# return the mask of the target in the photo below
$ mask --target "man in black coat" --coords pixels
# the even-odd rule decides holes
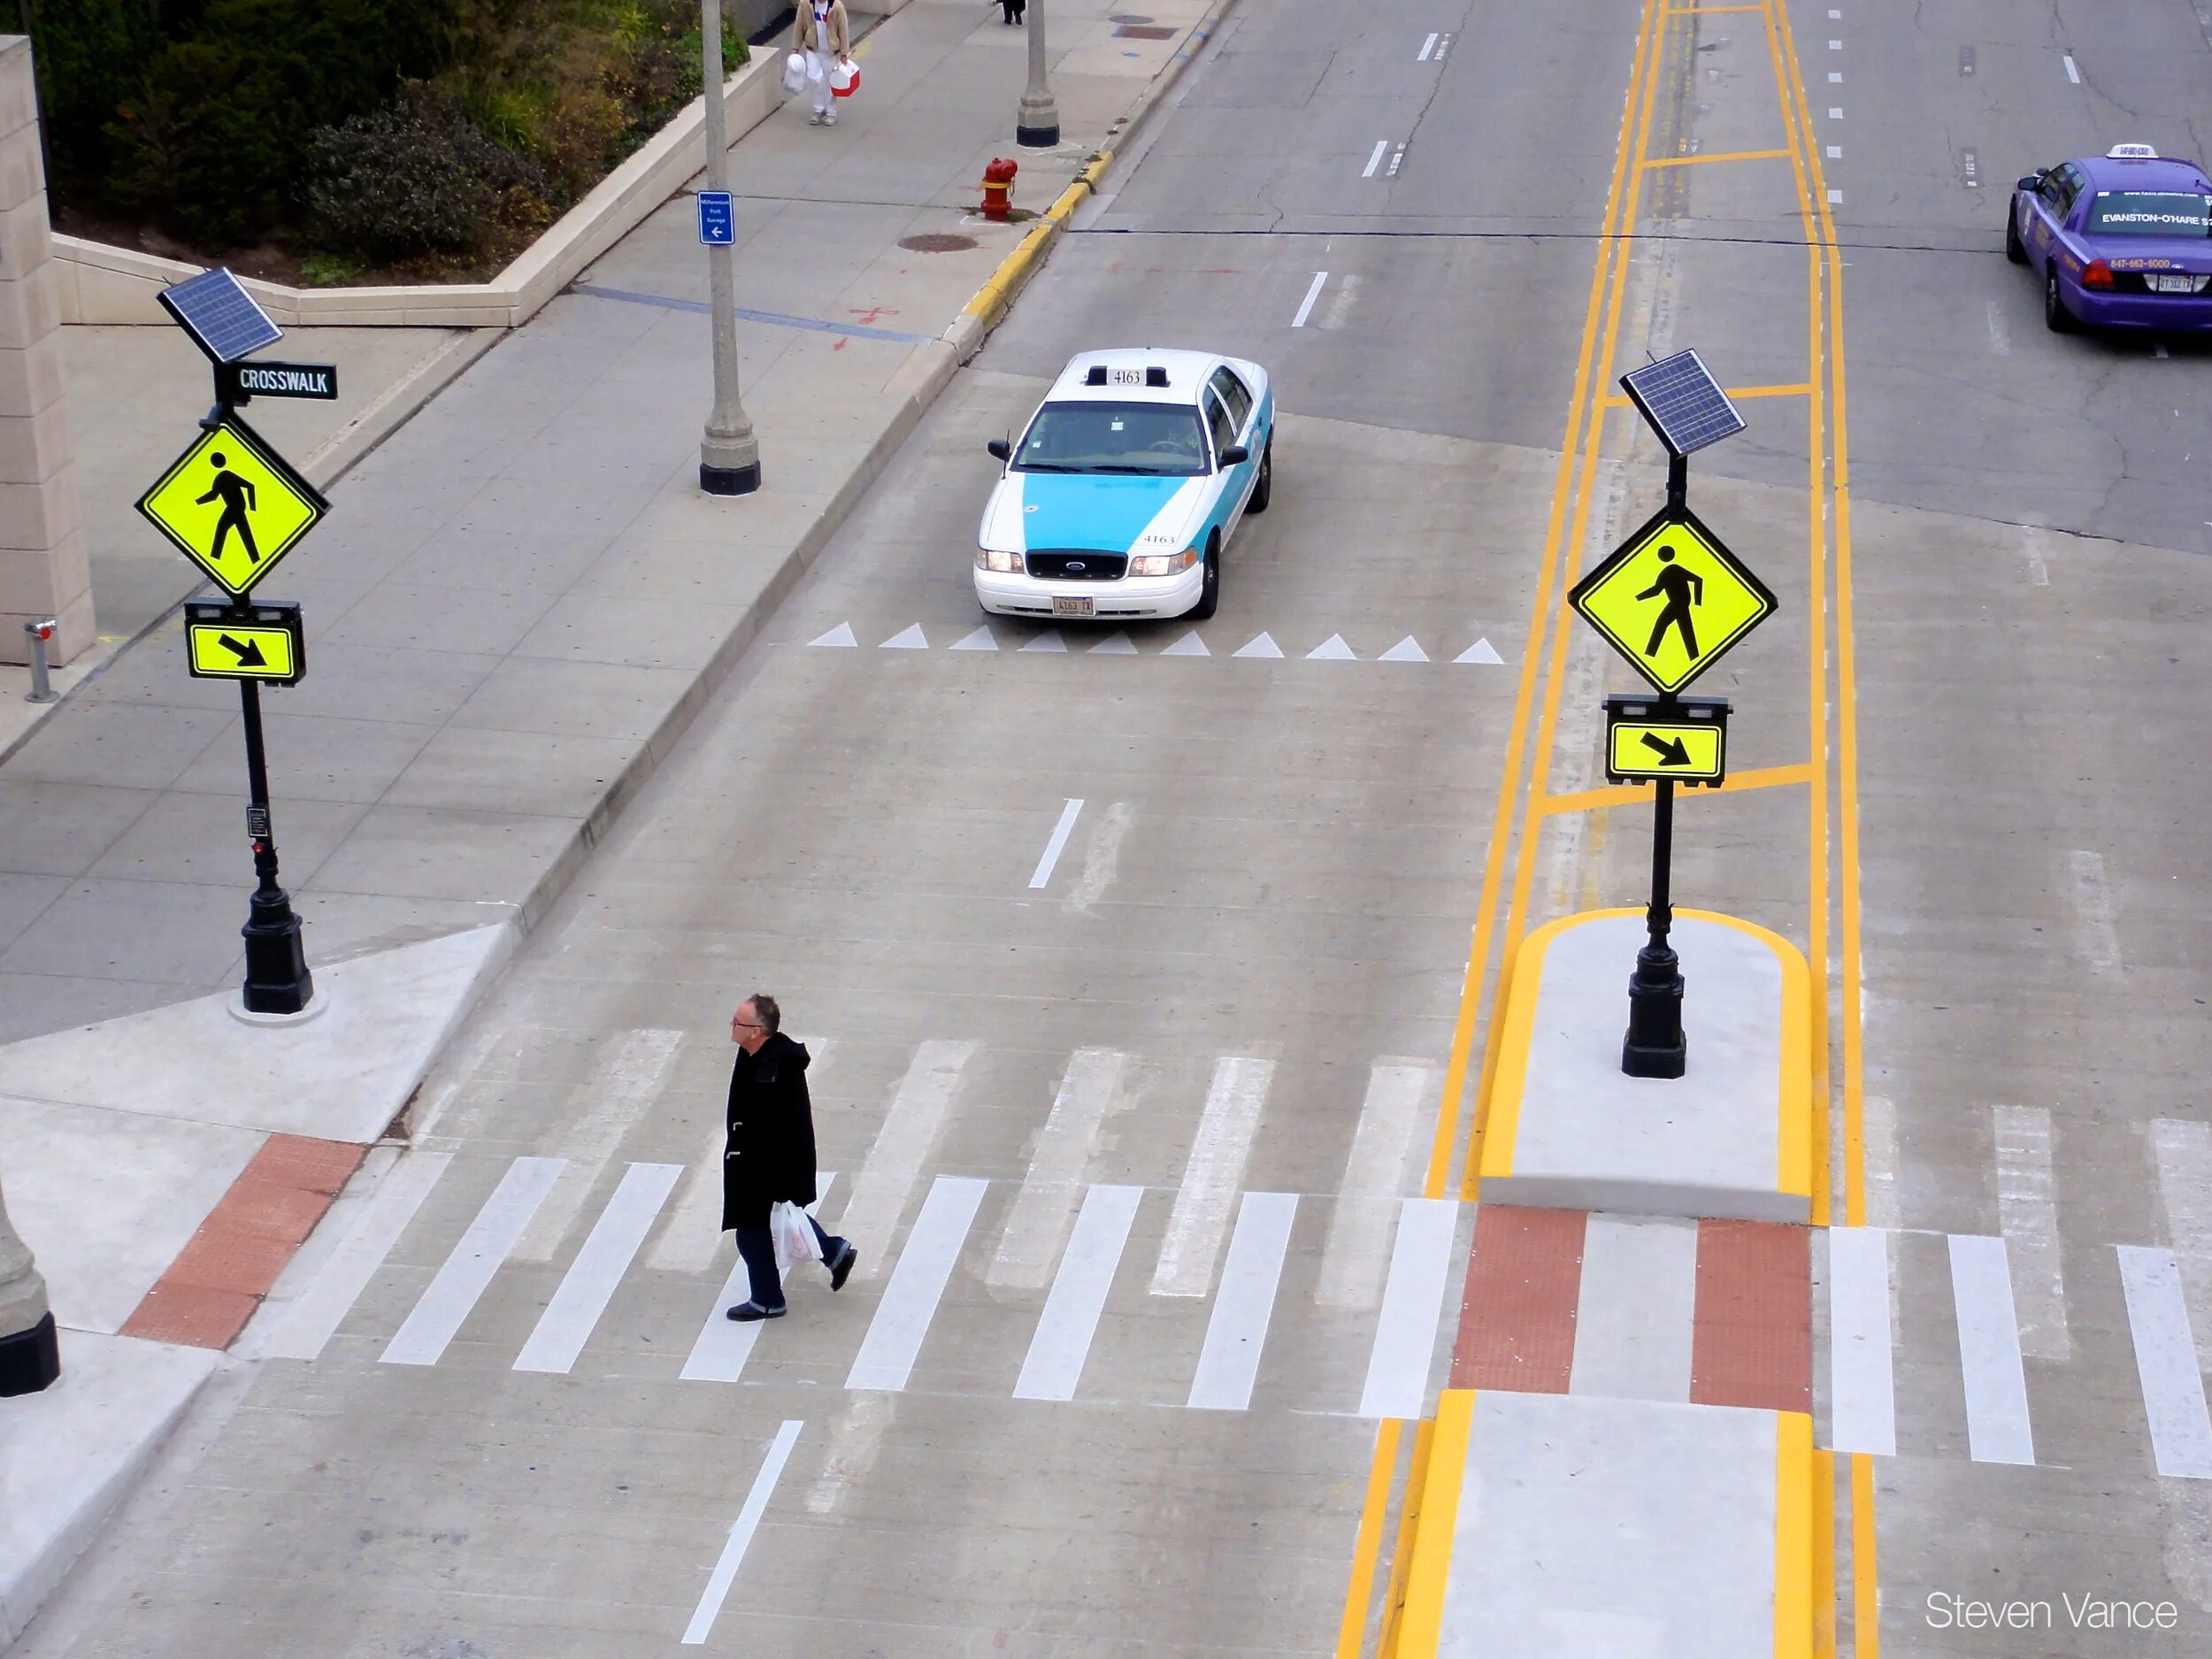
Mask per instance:
[[[750,1298],[726,1310],[728,1319],[748,1322],[780,1317],[787,1311],[771,1229],[771,1208],[780,1201],[803,1208],[816,1201],[816,1149],[809,1092],[804,1075],[810,1058],[804,1046],[780,1033],[780,1007],[772,996],[757,994],[741,1002],[732,1018],[732,1036],[739,1049],[728,1095],[722,1228],[735,1232],[738,1248],[748,1268]],[[848,1240],[826,1234],[810,1214],[807,1217],[831,1276],[833,1291],[842,1288],[856,1259],[856,1249]]]

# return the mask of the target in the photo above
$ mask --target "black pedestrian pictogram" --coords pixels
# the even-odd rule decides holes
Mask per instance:
[[[224,508],[215,527],[211,557],[220,559],[227,535],[235,529],[252,564],[258,565],[260,558],[248,517],[257,504],[253,482],[227,469],[227,456],[217,450],[207,457],[217,471],[207,492],[196,498],[196,504],[204,505],[220,499]]]
[[[1640,601],[1663,597],[1666,603],[1655,620],[1644,655],[1655,658],[1670,627],[1678,630],[1685,654],[1694,663],[1699,655],[1692,610],[1703,602],[1703,580],[1701,576],[1673,563],[1676,554],[1673,545],[1662,543],[1656,553],[1664,566],[1652,584],[1634,596]]]

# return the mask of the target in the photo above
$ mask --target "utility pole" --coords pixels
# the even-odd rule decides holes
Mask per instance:
[[[4,1194],[0,1194],[0,1398],[42,1391],[59,1378],[58,1338],[44,1286],[27,1246],[13,1231],[7,1214]]]
[[[1048,83],[1046,52],[1046,0],[1028,0],[1025,19],[1028,35],[1028,84],[1018,108],[1016,142],[1020,147],[1046,149],[1056,147],[1061,138],[1057,108]]]
[[[700,484],[703,492],[722,495],[744,495],[760,488],[761,472],[757,440],[740,399],[732,246],[713,244],[707,249],[710,268],[714,403],[701,444]],[[709,191],[727,189],[727,146],[722,45],[722,0],[702,0],[703,87],[704,95],[705,183]]]

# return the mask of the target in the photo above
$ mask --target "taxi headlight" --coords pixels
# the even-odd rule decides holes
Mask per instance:
[[[1176,574],[1187,570],[1199,561],[1200,549],[1194,545],[1176,554],[1147,554],[1135,556],[1131,562],[1130,574],[1139,577],[1158,577]]]
[[[1018,551],[1008,551],[979,548],[976,558],[977,566],[996,573],[1021,574],[1024,571],[1024,555]]]

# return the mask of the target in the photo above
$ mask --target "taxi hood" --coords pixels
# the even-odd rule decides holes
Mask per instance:
[[[1208,479],[1204,476],[1144,476],[1010,472],[998,484],[985,513],[981,531],[982,545],[1003,549],[1061,549],[1126,552],[1139,549],[1171,551],[1185,546],[1202,518]]]

